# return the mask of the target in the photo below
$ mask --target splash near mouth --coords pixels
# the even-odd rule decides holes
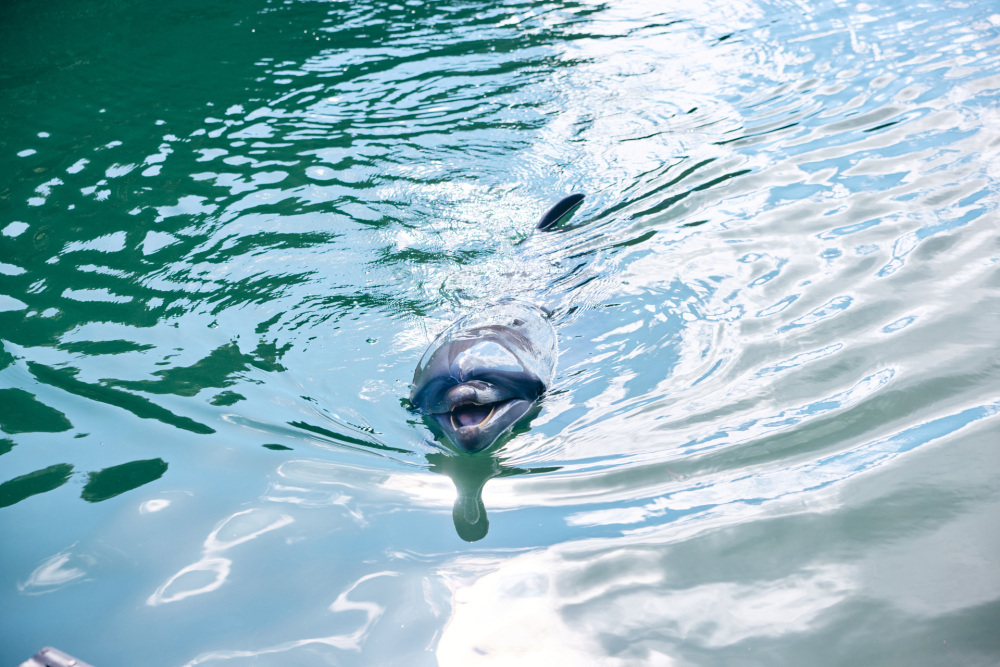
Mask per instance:
[[[450,414],[451,423],[453,428],[457,429],[470,426],[479,426],[488,420],[493,414],[497,404],[487,404],[483,405],[475,403],[466,403],[454,407]]]

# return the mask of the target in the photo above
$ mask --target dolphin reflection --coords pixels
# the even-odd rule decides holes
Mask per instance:
[[[559,467],[520,468],[504,465],[504,459],[488,453],[472,455],[459,455],[442,452],[435,452],[426,455],[431,471],[450,477],[455,485],[457,494],[452,513],[455,529],[461,539],[470,542],[478,541],[487,535],[489,528],[489,522],[485,506],[482,499],[482,492],[485,485],[490,479],[515,475],[543,473],[557,471]]]

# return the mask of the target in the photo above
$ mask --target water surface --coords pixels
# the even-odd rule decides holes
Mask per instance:
[[[1000,11],[989,3],[704,2],[675,7],[649,2],[355,2],[176,0],[155,5],[103,2],[7,3],[0,11],[0,522],[5,553],[0,561],[0,662],[13,665],[51,644],[96,665],[551,664],[600,665],[996,664],[1000,657],[999,487],[1000,253],[996,224],[1000,185]],[[509,295],[551,307],[561,343],[556,380],[533,422],[487,456],[456,456],[405,405],[413,370],[427,344],[456,317]],[[535,219],[571,191],[589,195],[568,228],[532,236]]]

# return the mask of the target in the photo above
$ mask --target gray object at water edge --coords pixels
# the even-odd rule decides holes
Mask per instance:
[[[88,663],[84,662],[69,655],[57,649],[51,647],[47,647],[42,649],[31,658],[21,664],[20,667],[93,667]]]

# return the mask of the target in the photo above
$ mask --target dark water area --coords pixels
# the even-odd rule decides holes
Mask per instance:
[[[95,665],[420,665],[994,665],[1000,662],[1000,234],[1000,7],[993,3],[704,2],[676,7],[648,2],[325,2],[297,0],[41,3],[12,0],[0,9],[0,663],[16,664],[50,644]],[[460,454],[441,442],[407,403],[413,371],[428,344],[456,318],[508,296],[551,308],[560,347],[554,382],[531,420],[485,454]],[[533,235],[535,220],[570,192],[588,194],[570,224]]]

